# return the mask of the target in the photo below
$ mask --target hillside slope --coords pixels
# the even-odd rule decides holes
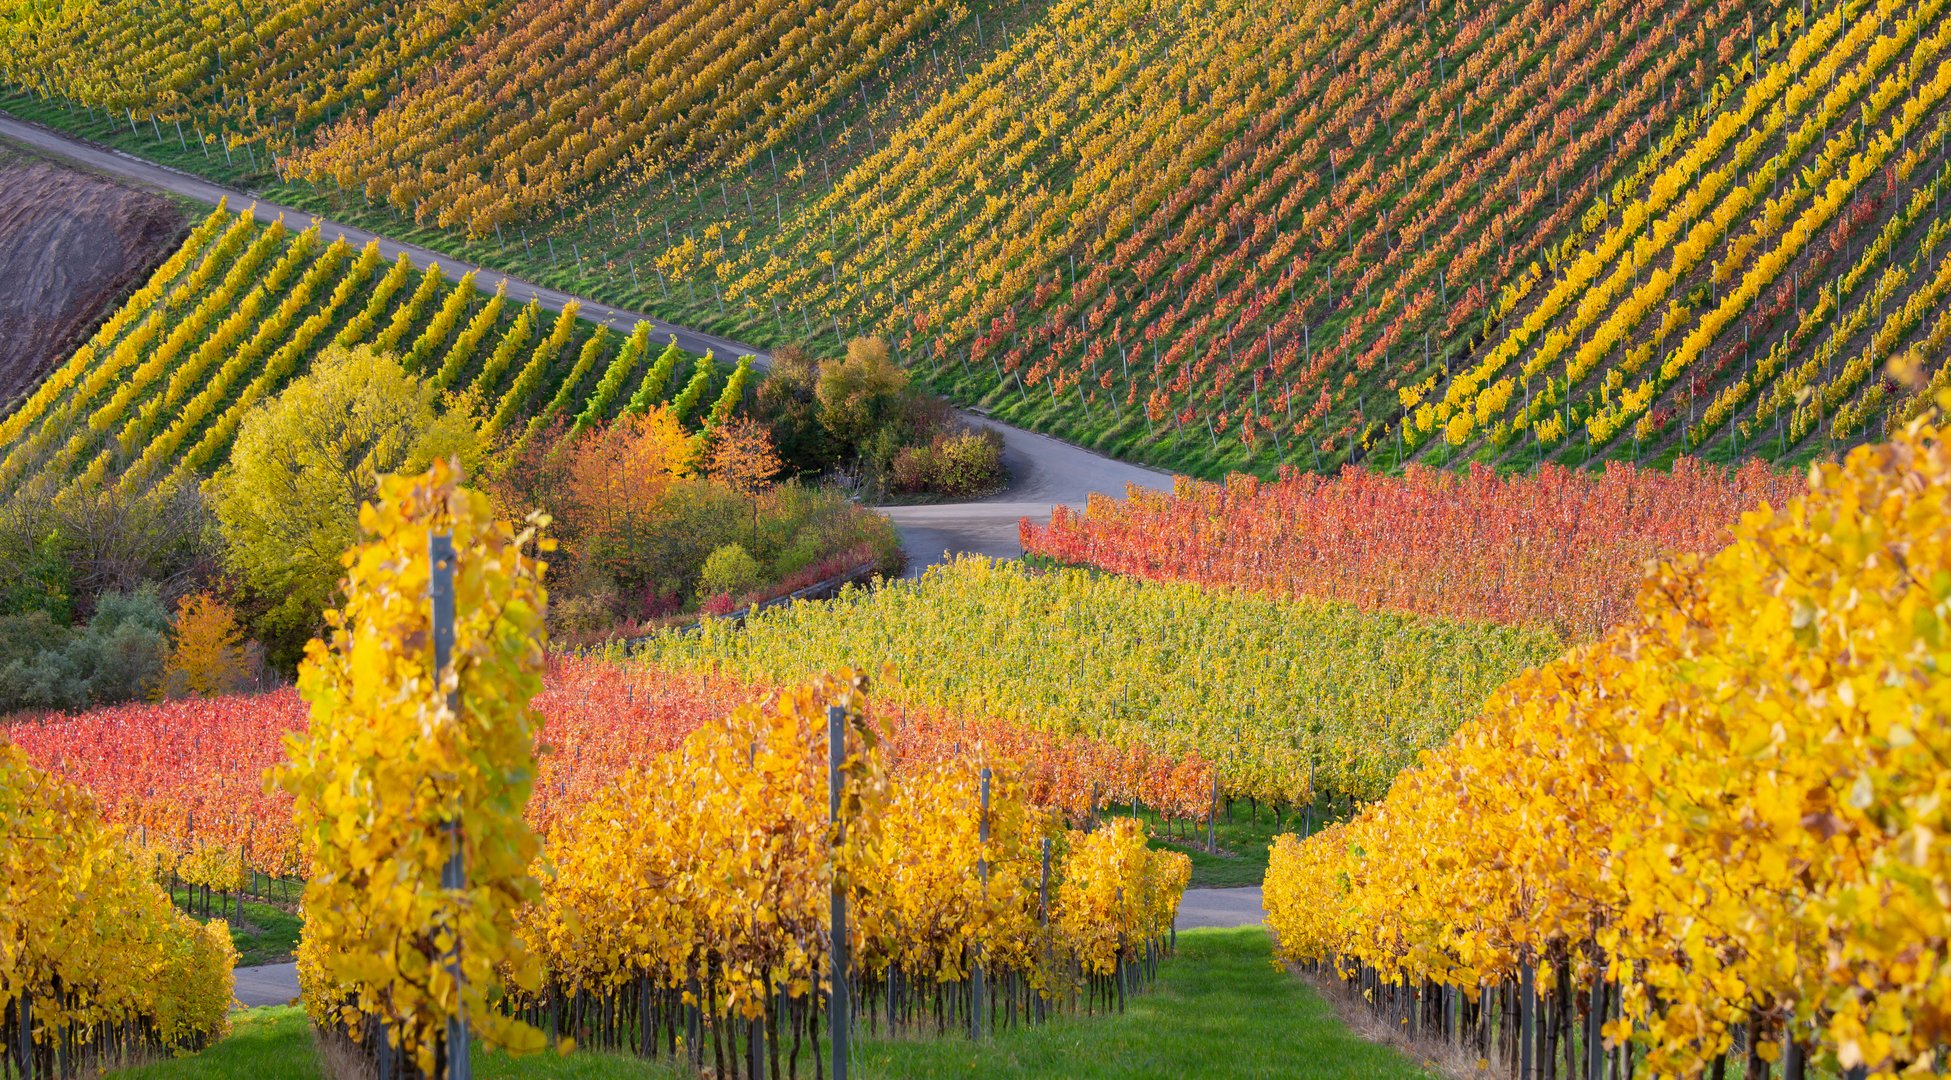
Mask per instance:
[[[102,179],[0,152],[0,410],[10,409],[101,320],[107,308],[132,289],[166,254],[185,231],[182,215],[164,199],[133,191]]]
[[[672,342],[655,341],[650,326],[598,327],[580,319],[573,303],[557,314],[477,290],[472,274],[450,283],[436,266],[417,270],[406,254],[388,265],[375,242],[357,250],[342,237],[327,242],[317,224],[300,231],[220,208],[210,214],[146,283],[0,424],[0,492],[115,483],[133,489],[181,471],[206,476],[223,461],[245,415],[309,367],[329,347],[369,347],[398,354],[409,371],[456,395],[479,415],[485,433],[518,441],[538,435],[550,422],[597,421],[629,408],[674,401],[682,424],[698,427],[722,395],[736,401],[750,389],[749,374],[728,378],[718,358],[689,356]]]
[[[1186,472],[1463,462],[1809,458],[1876,435],[1914,404],[1880,369],[1914,347],[1926,374],[1938,374],[1951,328],[1931,315],[1950,278],[1940,258],[1946,25],[1940,0],[1549,2],[1288,1],[1072,0],[952,6],[630,4],[595,20],[553,0],[453,2],[421,38],[317,49],[260,32],[252,53],[309,73],[337,104],[307,111],[271,76],[245,78],[231,54],[144,61],[250,83],[258,111],[241,115],[219,95],[153,92],[76,75],[109,27],[161,18],[123,0],[93,0],[56,22],[0,17],[44,65],[0,64],[7,108],[537,280],[769,346],[878,331],[934,387],[1013,422]],[[279,18],[303,26],[329,8],[371,38],[402,34],[382,0],[278,0]],[[170,130],[178,121],[225,137],[197,148]],[[403,57],[388,79],[367,70],[385,48]]]
[[[1405,434],[1410,445],[1441,439],[1502,460],[1635,455],[1644,447],[1707,448],[1731,457],[1743,448],[1778,457],[1880,436],[1889,417],[1906,415],[1930,395],[1912,396],[1881,376],[1884,363],[1912,348],[1940,374],[1951,323],[1940,312],[1951,275],[1941,244],[1951,221],[1943,215],[1951,34],[1943,3],[1847,5],[1814,21],[1787,52],[1693,132],[1665,168],[1634,189],[1618,191],[1593,239],[1545,279],[1513,282],[1505,298],[1518,306],[1453,381],[1416,407]]]
[[[1752,39],[1763,27],[1732,3],[1427,5],[1379,0],[1351,5],[1133,5],[1127,18],[1102,18],[1095,3],[1058,4],[1039,25],[815,204],[786,250],[740,257],[734,292],[785,292],[909,339],[942,381],[1008,415],[1141,455],[1211,468],[1253,459],[1329,463],[1393,405],[1394,390],[1464,347],[1503,281],[1574,237],[1591,199],[1660,156],[1664,131],[1725,87],[1730,41]]]

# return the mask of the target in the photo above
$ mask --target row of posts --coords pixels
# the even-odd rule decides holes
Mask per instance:
[[[459,926],[465,911],[466,872],[463,825],[455,813],[443,827],[449,838],[450,854],[441,874],[441,887],[453,901],[454,942],[444,959],[461,1003],[447,1025],[443,1058],[447,1080],[471,1080],[470,1039],[464,1004]],[[836,872],[830,886],[831,919],[828,1024],[832,1080],[847,1080],[851,1026],[849,981],[844,975],[850,968],[845,882]],[[455,638],[455,550],[451,534],[433,534],[429,539],[432,640],[436,679],[444,679],[453,661]],[[827,709],[829,744],[829,823],[836,848],[845,842],[845,829],[841,811],[846,745],[846,708],[834,704]],[[24,1080],[34,1078],[31,999],[24,991],[17,1000],[13,1026],[17,1044],[6,1049]],[[982,954],[978,944],[971,987],[970,1035],[981,1039],[987,989]],[[981,769],[979,840],[985,847],[990,837],[989,809],[992,783],[991,769]],[[1050,848],[1048,839],[1043,841],[1039,907],[1047,918]],[[380,1073],[387,1075],[395,1065],[382,1038],[377,1046]],[[458,679],[446,702],[454,723],[460,723]],[[988,870],[986,857],[977,863],[977,873],[986,893]]]
[[[1572,987],[1564,967],[1560,968],[1561,994],[1584,996],[1586,1008],[1582,1019],[1570,1012],[1578,998],[1540,999],[1533,965],[1520,965],[1516,980],[1483,987],[1473,1006],[1462,988],[1433,982],[1418,984],[1391,980],[1388,974],[1364,963],[1354,966],[1345,977],[1336,961],[1310,965],[1318,972],[1336,973],[1350,992],[1362,998],[1372,1013],[1412,1042],[1425,1038],[1475,1048],[1486,1059],[1496,1047],[1514,1080],[1633,1080],[1636,1063],[1631,1039],[1607,1047],[1602,1026],[1620,1017],[1620,997],[1603,978],[1595,978],[1587,988]],[[1737,1029],[1743,1080],[1766,1080],[1771,1069],[1759,1052],[1763,1034],[1756,1022]],[[1783,1080],[1807,1080],[1808,1048],[1800,1040],[1788,1039],[1781,1055]],[[1722,1053],[1708,1067],[1715,1080],[1728,1076],[1729,1053]],[[1866,1067],[1843,1069],[1842,1080],[1866,1080]],[[1555,1024],[1550,1014],[1553,1004],[1561,1010]]]

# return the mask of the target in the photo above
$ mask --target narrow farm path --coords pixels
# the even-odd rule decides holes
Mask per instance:
[[[256,1007],[288,1004],[300,994],[295,962],[236,967],[234,996],[237,1002],[246,1007]]]
[[[1019,556],[1018,523],[1022,518],[1045,519],[1055,505],[1081,507],[1094,492],[1122,495],[1128,484],[1169,491],[1173,475],[1124,462],[1033,432],[964,413],[967,418],[998,430],[1004,438],[1004,459],[1012,480],[1003,491],[980,501],[882,508],[900,530],[913,575],[933,564],[964,553],[1008,557]],[[213,206],[226,198],[233,209],[254,206],[254,217],[267,223],[283,215],[288,224],[310,222],[316,215],[285,206],[1,113],[0,137],[95,172]],[[692,353],[710,349],[725,357],[753,354],[762,369],[769,359],[763,351],[718,336],[665,323],[648,314],[611,307],[327,219],[319,219],[324,234],[341,235],[357,246],[377,239],[383,257],[391,261],[404,252],[419,269],[437,263],[446,277],[457,282],[470,271],[485,292],[504,280],[510,299],[521,304],[533,299],[548,311],[561,311],[572,299],[580,304],[580,317],[595,323],[648,321]],[[1262,920],[1259,888],[1189,889],[1179,919],[1180,928],[1253,926]],[[238,968],[236,997],[245,1007],[284,1004],[299,994],[294,963]]]
[[[1093,491],[1122,495],[1127,483],[1169,490],[1172,475],[1110,458],[1050,437],[970,415],[1003,434],[1011,484],[995,496],[975,502],[885,508],[900,530],[913,574],[946,557],[965,553],[1010,557],[1020,554],[1016,524],[1021,517],[1043,518],[1055,504],[1081,506]],[[704,332],[673,325],[648,314],[601,304],[306,212],[262,200],[250,192],[227,187],[0,112],[0,138],[95,172],[213,206],[225,198],[234,209],[254,206],[254,216],[265,223],[283,216],[289,225],[318,220],[326,236],[342,235],[356,246],[377,239],[383,257],[391,261],[404,252],[419,269],[437,263],[446,277],[457,282],[470,271],[483,292],[491,292],[505,279],[508,297],[519,305],[535,299],[544,310],[560,312],[570,301],[578,302],[583,320],[622,326],[645,320],[657,328],[657,335],[674,335],[680,347],[697,354],[709,348],[725,359],[752,353],[763,370],[770,359],[763,350]]]
[[[1175,924],[1178,930],[1205,928],[1237,928],[1261,925],[1265,917],[1261,886],[1189,888],[1184,894]]]
[[[1261,889],[1257,886],[1234,888],[1191,888],[1184,894],[1176,924],[1177,930],[1206,929],[1229,929],[1259,926],[1264,918]],[[299,992],[295,963],[282,963],[237,968],[235,994],[238,1003],[246,1007],[284,1005],[296,998]]]
[[[288,225],[301,227],[316,218],[328,239],[341,234],[356,247],[377,239],[382,256],[390,262],[405,252],[419,269],[437,262],[446,278],[457,282],[471,271],[483,292],[491,292],[505,279],[509,299],[519,305],[535,299],[543,309],[557,313],[573,299],[581,304],[581,317],[591,322],[627,326],[641,320],[654,324],[659,335],[674,334],[681,348],[697,354],[708,348],[727,359],[751,352],[763,358],[763,352],[717,336],[672,325],[645,314],[617,308],[538,285],[493,270],[296,209],[265,201],[252,193],[215,184],[192,175],[0,112],[0,137],[52,157],[63,159],[86,169],[212,206],[227,198],[230,209],[253,207],[254,218],[266,224],[282,216]]]
[[[1170,491],[1173,475],[1114,459],[1054,438],[964,413],[965,418],[995,428],[1004,438],[1004,461],[1011,477],[1006,489],[987,499],[963,503],[882,507],[900,529],[912,576],[947,558],[966,553],[1013,559],[1020,554],[1018,522],[1025,517],[1047,521],[1054,504],[1081,508],[1092,493],[1100,492],[1122,497],[1128,485]]]

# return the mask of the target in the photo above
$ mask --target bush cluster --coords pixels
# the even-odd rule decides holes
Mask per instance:
[[[289,386],[244,414],[221,466],[203,482],[188,474],[157,485],[28,483],[0,503],[0,561],[16,570],[0,583],[0,713],[83,708],[135,698],[204,694],[291,671],[325,610],[339,602],[340,555],[358,534],[361,509],[384,476],[450,460],[493,495],[503,518],[544,512],[561,547],[551,559],[556,598],[551,630],[571,644],[639,633],[658,621],[727,610],[863,566],[893,574],[903,561],[893,526],[860,504],[888,494],[966,498],[991,490],[1001,478],[1001,439],[966,426],[945,403],[914,388],[880,339],[867,338],[830,360],[786,348],[749,400],[745,364],[713,404],[702,396],[716,367],[702,362],[672,406],[635,394],[614,419],[557,410],[519,424],[381,348],[327,346]],[[644,385],[672,383],[679,354],[673,344]]]
[[[137,697],[159,682],[168,653],[169,613],[152,587],[130,594],[112,593],[101,596],[92,617],[79,627],[56,622],[43,609],[0,617],[0,714],[29,710],[76,710]]]
[[[912,385],[906,372],[893,362],[887,342],[876,337],[850,341],[844,357],[823,359],[800,347],[784,347],[773,354],[772,370],[758,392],[758,408],[788,469],[802,476],[833,475],[871,496],[887,494],[968,498],[994,491],[1005,480],[1001,436],[992,430],[973,427],[942,400]]]
[[[937,434],[925,445],[902,448],[893,458],[890,469],[890,487],[897,494],[935,494],[950,498],[974,498],[993,492],[1003,480],[1002,437],[990,428]]]

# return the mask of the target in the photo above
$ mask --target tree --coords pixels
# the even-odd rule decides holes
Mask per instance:
[[[893,363],[887,343],[878,336],[851,340],[845,359],[821,365],[816,391],[821,425],[849,452],[857,454],[887,424],[901,415],[908,385],[908,374]]]
[[[166,599],[179,595],[216,571],[216,553],[208,536],[209,512],[195,484],[174,480],[133,490],[119,485],[51,489],[46,485],[26,485],[0,508],[0,565],[9,569],[0,579],[0,615],[42,610],[61,625],[93,613],[99,596],[151,587]]]
[[[750,502],[753,540],[757,538],[760,493],[781,470],[782,464],[773,447],[769,431],[764,426],[745,418],[735,418],[710,431],[706,461],[707,476],[745,497]]]
[[[744,495],[752,496],[762,491],[781,470],[783,464],[774,449],[770,431],[765,426],[746,418],[736,418],[712,430],[706,456],[706,475]]]
[[[184,596],[178,602],[170,655],[165,664],[159,689],[162,697],[214,697],[241,689],[248,682],[249,662],[243,643],[243,630],[230,607],[207,592]]]
[[[654,576],[647,564],[662,523],[661,501],[673,482],[689,473],[691,450],[686,436],[668,406],[655,405],[643,413],[628,415],[574,437],[567,449],[568,485],[557,507],[548,508],[558,516],[561,533],[575,560],[600,570],[621,586],[642,586]]]
[[[773,443],[788,468],[799,474],[820,473],[835,463],[835,448],[821,423],[818,390],[820,366],[817,360],[801,346],[785,346],[773,353],[770,369],[757,388],[757,410],[759,415],[769,418]]]
[[[513,520],[522,520],[533,510],[541,509],[561,517],[561,497],[570,485],[570,457],[565,449],[585,431],[600,430],[600,425],[575,426],[558,415],[529,437],[516,440],[514,444],[498,451],[486,468],[482,484],[495,504],[496,516]]]
[[[396,471],[421,472],[434,460],[457,459],[465,471],[478,465],[483,452],[470,399],[449,397],[443,408],[435,388],[407,374],[394,356],[362,347],[356,350],[329,349],[308,372],[244,420],[229,461],[207,486],[224,546],[223,559],[263,609],[257,625],[275,663],[292,665],[332,598],[340,573],[340,555],[358,539],[360,505],[375,493],[379,476]]]

